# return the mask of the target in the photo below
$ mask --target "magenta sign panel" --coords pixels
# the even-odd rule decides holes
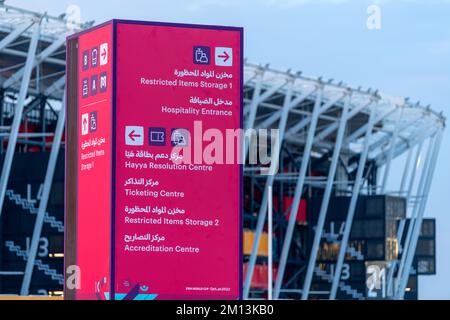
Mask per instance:
[[[108,183],[111,187],[109,198],[111,202],[110,219],[104,219],[110,226],[110,245],[104,245],[110,264],[108,291],[101,295],[106,299],[239,299],[241,295],[242,269],[242,166],[238,158],[242,142],[238,137],[242,128],[242,93],[243,61],[242,42],[243,32],[242,28],[156,23],[112,20],[111,74],[112,106],[111,125],[112,130],[111,181],[107,174],[104,181],[100,176],[93,186]],[[86,252],[85,248],[76,248],[78,253]],[[77,230],[78,235],[91,230]],[[89,274],[91,270],[82,270],[82,274]],[[90,211],[88,215],[100,215]]]
[[[237,145],[232,146],[226,142],[226,129],[241,129],[242,29],[210,28],[193,26],[132,24],[118,22],[117,27],[116,85],[115,238],[115,293],[126,293],[133,289],[141,293],[148,292],[158,299],[239,299],[241,266],[240,243],[241,167],[236,160],[226,163],[227,152],[237,152]],[[216,141],[217,149],[209,152],[220,133],[223,141]]]

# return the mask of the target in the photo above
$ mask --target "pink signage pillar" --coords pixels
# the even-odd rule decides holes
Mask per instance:
[[[242,165],[240,161],[242,126],[243,28],[114,20],[68,38],[67,47],[67,105],[68,111],[66,161],[66,238],[65,261],[66,275],[65,298],[72,299],[239,299],[241,295],[242,273]]]

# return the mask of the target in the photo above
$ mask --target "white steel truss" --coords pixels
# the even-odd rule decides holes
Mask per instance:
[[[283,173],[266,177],[266,189],[277,179],[297,179],[293,202],[291,206],[287,230],[285,235],[273,294],[274,298],[279,298],[281,292],[293,291],[282,287],[285,268],[292,240],[292,234],[301,195],[307,185],[322,185],[325,191],[319,216],[319,222],[315,229],[314,240],[306,271],[303,288],[297,290],[304,300],[308,298],[313,274],[316,269],[316,257],[326,215],[331,189],[342,183],[337,180],[335,171],[340,154],[359,157],[359,163],[350,166],[346,169],[352,172],[357,170],[356,179],[347,184],[347,193],[352,197],[335,272],[330,279],[332,283],[328,298],[335,299],[340,280],[342,266],[346,252],[357,199],[360,195],[365,193],[363,177],[364,168],[369,161],[374,161],[377,168],[384,168],[383,178],[375,191],[379,194],[386,194],[392,160],[428,140],[441,135],[445,127],[445,118],[429,108],[402,98],[383,96],[377,91],[357,89],[345,85],[302,76],[300,73],[283,72],[264,66],[245,63],[245,109],[251,117],[247,127],[262,128],[278,128],[283,141],[291,151],[297,153],[301,168],[294,175]],[[400,263],[399,279],[396,279],[395,298],[402,299],[410,270],[433,173],[433,169],[440,147],[433,144],[433,149],[426,164],[421,168],[425,178],[421,181],[413,198],[420,199],[414,204],[415,210],[412,215],[416,223],[409,226],[409,234]],[[266,217],[268,199],[265,190],[258,215],[254,241],[244,284],[244,298],[248,298],[260,240]],[[333,154],[328,177],[320,182],[306,175],[308,164],[312,156],[318,158],[327,154]],[[405,171],[398,191],[389,191],[389,193],[404,195],[406,181],[410,175],[410,186],[406,194],[411,194],[416,172],[409,170],[410,155],[405,164]],[[292,97],[304,97],[297,104],[286,109],[286,101],[290,101]],[[257,98],[264,95],[264,99]]]

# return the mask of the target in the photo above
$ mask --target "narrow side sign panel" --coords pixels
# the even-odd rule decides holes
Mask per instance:
[[[77,88],[78,92],[77,115],[77,203],[76,226],[76,262],[79,272],[80,287],[76,291],[76,299],[107,299],[110,289],[110,270],[111,186],[112,106],[112,49],[112,23],[82,34],[78,38],[78,75]]]

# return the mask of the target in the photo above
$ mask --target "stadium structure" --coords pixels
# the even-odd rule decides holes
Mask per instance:
[[[273,297],[278,299],[418,299],[418,275],[435,274],[435,220],[424,217],[446,118],[430,108],[403,98],[387,97],[375,90],[350,87],[346,84],[320,78],[309,78],[291,71],[280,71],[246,62],[244,68],[244,125],[246,129],[279,129],[281,145],[279,149],[279,171],[274,175],[262,175],[261,166],[247,164],[244,170],[244,299],[267,299],[269,274],[274,276]],[[0,5],[0,224],[0,294],[27,295],[61,295],[63,286],[64,194],[65,52],[65,40],[67,35],[88,27],[94,23],[75,23],[63,14],[58,17],[9,6],[2,1]],[[267,221],[268,211],[273,214],[273,231],[269,236]],[[268,270],[269,247],[274,270]]]

